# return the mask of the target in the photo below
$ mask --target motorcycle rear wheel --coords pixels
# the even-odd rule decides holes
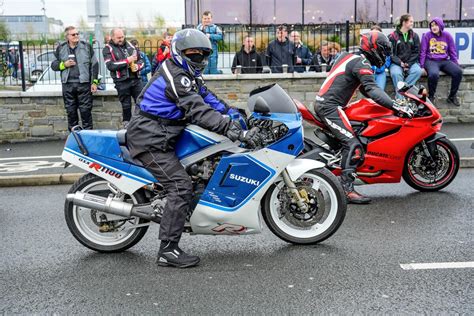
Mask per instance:
[[[114,216],[115,219],[119,218],[124,224],[110,232],[99,232],[99,224],[96,219],[110,217],[111,215],[75,205],[71,202],[66,200],[64,209],[66,222],[71,233],[81,244],[90,249],[100,252],[106,253],[121,252],[133,246],[141,240],[145,234],[149,226],[144,226],[136,228],[131,228],[130,225],[135,225],[148,223],[148,221],[135,217],[128,219],[122,217]],[[68,193],[75,193],[79,191],[85,193],[94,194],[106,197],[112,192],[108,187],[108,181],[105,180],[92,174],[86,174],[76,181],[71,188]],[[138,191],[131,196],[126,195],[123,200],[134,204],[146,203],[145,197]]]
[[[427,192],[431,192],[441,190],[450,184],[456,176],[459,169],[460,161],[459,154],[454,144],[446,138],[441,138],[435,141],[436,162],[435,166],[431,166],[429,157],[426,156],[421,144],[419,144],[409,152],[407,156],[403,173],[403,178],[407,184],[418,191]]]
[[[342,223],[345,217],[347,206],[347,202],[341,185],[337,178],[329,171],[326,168],[310,170],[304,174],[295,182],[299,191],[303,188],[316,200],[312,209],[306,213],[301,213],[293,204],[284,202],[286,198],[286,185],[282,182],[273,185],[268,191],[264,199],[262,211],[263,217],[267,225],[272,232],[281,239],[291,243],[305,245],[316,244],[325,240],[335,233]]]

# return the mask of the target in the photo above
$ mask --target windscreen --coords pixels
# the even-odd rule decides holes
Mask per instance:
[[[275,113],[298,113],[297,109],[291,97],[277,84],[274,84],[266,86],[257,88],[250,92],[248,103],[248,107],[250,112],[254,112],[255,102],[259,96],[263,98],[266,102],[270,108],[270,112]]]

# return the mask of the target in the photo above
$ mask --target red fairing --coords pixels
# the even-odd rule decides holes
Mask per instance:
[[[319,127],[323,128],[326,126],[316,118],[313,114],[304,104],[299,101],[295,99],[293,99],[298,110],[302,115],[303,119],[306,121],[319,126]]]
[[[369,99],[362,99],[348,105],[344,110],[349,119],[353,121],[366,121],[378,117],[387,116],[391,116],[394,114],[392,110],[388,109],[377,104],[373,101]]]

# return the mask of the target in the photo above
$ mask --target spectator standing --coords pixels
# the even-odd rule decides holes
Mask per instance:
[[[131,118],[132,98],[136,101],[143,87],[143,84],[139,74],[144,66],[143,60],[135,47],[130,42],[126,41],[124,33],[122,29],[116,28],[111,30],[111,39],[105,46],[103,50],[104,61],[114,81],[118,94],[119,100],[122,106],[123,120],[123,127],[126,127]]]
[[[141,69],[139,73],[141,77],[143,84],[146,84],[148,81],[148,75],[151,71],[151,64],[146,54],[142,51],[140,49],[138,41],[135,39],[130,41],[132,45],[136,48],[139,53],[144,65],[142,69]]]
[[[380,67],[372,66],[372,68],[374,72],[374,77],[375,81],[379,87],[383,90],[385,90],[386,84],[386,77],[387,79],[386,69],[390,69],[389,68],[391,64],[391,57],[387,55],[386,60],[386,61],[384,65]],[[375,31],[382,32],[381,26],[375,25],[371,27],[371,31]]]
[[[16,79],[18,75],[19,55],[14,46],[9,48],[8,57],[8,67],[12,69],[12,77]]]
[[[392,55],[391,60],[390,73],[395,90],[399,81],[404,81],[409,85],[415,85],[421,76],[422,70],[419,64],[420,44],[420,40],[417,34],[412,30],[413,26],[413,17],[408,14],[400,16],[400,22],[395,31],[390,34],[389,37],[392,47]],[[396,92],[396,98],[401,98],[403,97]]]
[[[212,23],[212,13],[209,11],[204,11],[202,17],[202,22],[196,28],[205,34],[206,34],[211,42],[212,48],[212,53],[209,57],[208,64],[203,73],[204,74],[220,74],[221,72],[217,69],[218,61],[218,42],[223,40],[223,34],[221,29],[216,25]]]
[[[296,31],[292,31],[290,34],[290,40],[294,43],[296,59],[295,60],[295,64],[294,68],[295,72],[300,72],[298,73],[306,72],[306,66],[311,65],[312,61],[312,54],[309,48],[302,43],[300,33]]]
[[[163,40],[160,45],[157,52],[152,59],[151,68],[152,73],[153,75],[156,71],[161,65],[165,60],[171,58],[171,47],[170,47],[173,36],[173,35],[167,32],[166,31],[163,35]]]
[[[330,46],[328,42],[326,41],[322,41],[321,46],[319,52],[318,52],[313,56],[312,65],[309,70],[310,71],[320,72],[324,71],[324,67],[326,72],[329,72],[332,66],[333,61],[333,57],[330,53]],[[325,66],[323,67],[324,64]]]
[[[262,60],[260,55],[256,51],[254,44],[254,39],[250,36],[245,36],[242,47],[240,51],[235,54],[233,61],[232,67],[232,71],[235,75],[237,66],[242,66],[241,73],[245,74],[254,73],[262,73]]]
[[[272,73],[282,73],[283,69],[282,65],[288,65],[288,72],[291,73],[294,71],[295,53],[295,49],[294,45],[288,38],[287,26],[281,25],[277,27],[276,35],[276,39],[269,43],[266,52],[266,60],[267,64],[270,68]]]
[[[52,70],[61,72],[61,77],[63,98],[68,120],[68,127],[69,131],[79,123],[78,109],[80,114],[82,122],[83,129],[93,129],[92,110],[93,102],[92,93],[96,93],[99,82],[98,79],[99,65],[92,46],[87,42],[80,40],[78,30],[73,26],[69,26],[64,30],[66,41],[57,46],[54,54],[55,58],[51,65]]]
[[[442,71],[452,78],[450,91],[447,100],[447,102],[456,106],[460,106],[457,94],[462,77],[462,70],[458,63],[456,48],[453,38],[449,33],[444,31],[444,23],[441,18],[435,17],[430,23],[430,32],[424,33],[422,39],[421,44],[420,65],[426,69],[428,77],[428,82],[429,98],[434,101],[437,86],[439,77],[439,72]]]

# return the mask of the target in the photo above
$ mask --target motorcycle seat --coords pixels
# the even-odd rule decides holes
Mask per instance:
[[[126,129],[122,129],[117,132],[116,136],[120,147],[122,159],[126,162],[143,167],[143,164],[139,161],[132,158],[130,154],[129,150],[127,146],[127,131]]]
[[[122,129],[117,132],[117,139],[120,146],[126,146],[127,141],[126,136],[127,131],[126,129]]]

